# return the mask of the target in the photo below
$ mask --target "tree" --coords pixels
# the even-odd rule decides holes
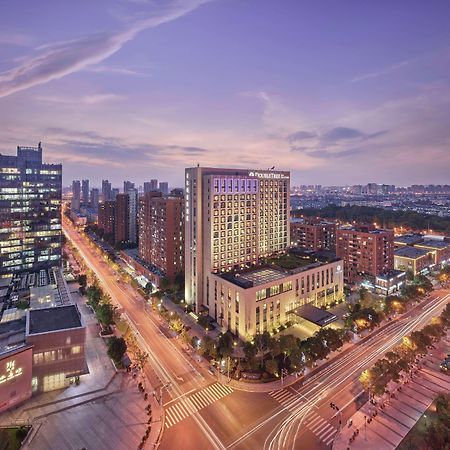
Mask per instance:
[[[217,353],[216,345],[214,340],[208,336],[205,336],[201,342],[200,345],[200,351],[203,355],[208,356],[213,358],[216,357]]]
[[[272,359],[268,359],[265,363],[265,369],[269,374],[274,375],[277,373],[278,369],[278,364],[276,360]]]
[[[101,299],[102,295],[102,291],[100,287],[98,285],[94,284],[94,285],[89,286],[86,291],[86,293],[88,297],[88,302],[93,309],[95,310],[97,307]]]
[[[109,303],[103,303],[97,307],[96,312],[97,318],[104,328],[109,331],[110,327],[113,323],[114,319],[114,312],[115,308]]]
[[[231,355],[233,350],[233,342],[234,342],[232,334],[228,331],[225,333],[220,335],[219,338],[218,342],[217,351],[218,355],[223,358],[227,357]]]
[[[413,344],[418,353],[425,353],[427,348],[432,342],[430,337],[422,331],[416,331],[412,332],[409,339]]]
[[[286,360],[287,358],[291,359],[291,357],[294,353],[298,357],[299,350],[299,346],[296,338],[292,335],[281,335],[279,339],[279,345],[281,353],[284,355],[283,360],[283,364],[286,368]]]
[[[160,282],[160,286],[159,286],[162,291],[168,290],[171,286],[171,280],[167,276],[163,276]]]
[[[121,361],[127,349],[127,345],[124,339],[121,337],[112,336],[108,341],[108,348],[107,352],[109,357],[117,363]]]
[[[266,331],[261,334],[259,333],[255,335],[254,342],[255,347],[257,351],[257,353],[261,359],[261,367],[265,366],[264,365],[263,363],[265,354],[269,349],[270,342],[271,338],[270,334]]]

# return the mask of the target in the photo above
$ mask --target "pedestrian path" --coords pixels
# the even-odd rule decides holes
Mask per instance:
[[[186,397],[184,401],[179,401],[165,410],[165,427],[169,428],[180,422],[195,413],[232,393],[234,389],[219,383],[215,383],[199,391]]]
[[[290,407],[292,407],[294,402],[299,398],[298,393],[289,388],[287,389],[280,390],[269,392],[269,395],[275,400],[283,406],[290,411]]]
[[[324,443],[327,446],[331,445],[338,430],[318,414],[316,412],[312,412],[308,417],[305,424],[308,429],[317,437],[319,441]]]

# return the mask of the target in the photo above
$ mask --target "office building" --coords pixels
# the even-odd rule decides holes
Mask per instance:
[[[315,252],[324,250],[335,251],[336,243],[336,224],[331,222],[299,218],[292,218],[290,224],[291,242],[291,246],[295,246],[306,250],[310,250]]]
[[[72,183],[72,193],[71,206],[71,210],[75,211],[79,211],[81,204],[81,185],[79,180],[74,180]]]
[[[376,229],[371,226],[361,225],[360,226],[341,228],[336,230],[336,255],[344,260],[344,280],[348,283],[353,283],[367,276],[375,277],[388,272],[394,268],[394,234],[392,230],[386,230]]]
[[[81,187],[82,193],[82,202],[85,207],[87,207],[89,203],[89,180],[87,179],[83,180],[82,181]]]
[[[99,206],[99,189],[95,188],[92,188],[90,192],[90,205],[92,209],[94,212],[98,212]]]
[[[256,264],[261,258],[285,251],[289,245],[289,172],[273,171],[260,171],[195,167],[186,169],[185,178],[185,300],[198,312],[206,303],[206,294],[211,273],[221,273]]]
[[[111,191],[111,183],[107,180],[102,180],[102,197],[103,201],[107,201],[112,200]]]
[[[163,195],[167,196],[169,194],[169,190],[168,183],[166,182],[160,182],[159,185],[159,190]]]
[[[0,218],[0,276],[16,272],[44,269],[56,265],[60,265],[62,240],[61,221],[62,165],[48,164],[42,162],[42,148],[39,142],[38,147],[17,147],[17,156],[0,155],[0,199],[1,203]]]
[[[115,244],[127,244],[129,241],[129,214],[130,198],[128,194],[122,194],[124,193],[116,195],[115,208],[115,236],[114,240]]]
[[[138,253],[141,259],[150,267],[154,268],[160,279],[167,276],[173,282],[176,275],[183,272],[184,268],[184,202],[181,198],[162,197],[153,193],[146,193],[142,202],[140,215],[141,221]]]

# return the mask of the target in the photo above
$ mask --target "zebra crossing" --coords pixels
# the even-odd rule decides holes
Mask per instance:
[[[186,406],[183,401],[175,403],[165,410],[165,427],[169,428],[189,417],[194,413],[225,397],[234,391],[231,387],[219,383],[215,383],[199,391],[186,397],[189,401],[189,406]]]
[[[322,442],[327,446],[331,444],[338,430],[330,424],[327,421],[314,411],[312,411],[306,419],[305,424],[308,429]],[[298,394],[294,391],[290,389],[284,389],[282,390],[269,392],[269,395],[288,410],[291,411],[291,406],[293,409],[293,402],[298,399]],[[298,407],[298,403],[294,404]]]
[[[318,414],[316,412],[312,412],[310,416],[307,419],[306,423],[306,427],[322,442],[327,446],[331,444],[338,430]]]

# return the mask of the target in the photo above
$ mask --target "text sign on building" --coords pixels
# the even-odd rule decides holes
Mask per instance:
[[[5,383],[3,382],[9,381],[22,375],[24,369],[20,368],[16,368],[15,365],[15,361],[8,361],[6,365],[6,374],[1,375],[0,378],[0,384]]]
[[[250,171],[248,175],[248,176],[266,179],[289,179],[289,176],[285,174],[281,173],[269,172],[258,172]]]

